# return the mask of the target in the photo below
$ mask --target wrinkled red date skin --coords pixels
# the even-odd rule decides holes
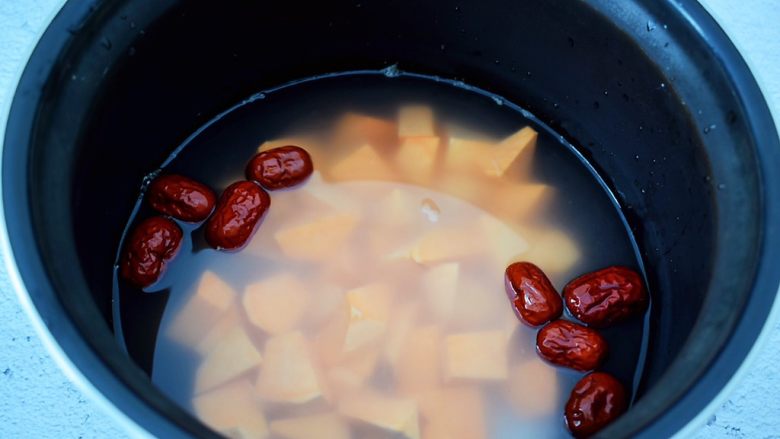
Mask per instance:
[[[521,321],[530,326],[538,326],[556,319],[561,315],[563,308],[562,299],[548,278],[540,268],[530,262],[517,262],[508,266],[505,273],[505,281],[507,294],[512,302],[515,313]]]
[[[595,330],[576,323],[564,320],[557,320],[542,328],[537,335],[537,351],[541,357],[553,364],[581,371],[589,371],[598,367],[606,357],[608,349],[607,341]]]
[[[564,298],[566,306],[573,316],[590,326],[597,327],[605,327],[643,313],[647,306],[647,294],[640,276],[636,271],[623,267],[613,266],[578,277],[564,287]]]
[[[565,408],[565,422],[572,435],[578,438],[588,437],[596,433],[624,413],[627,407],[627,399],[625,391],[621,383],[610,375],[602,372],[596,372],[583,377],[574,387]]]
[[[271,204],[270,196],[261,187],[251,181],[240,181],[232,184],[226,188],[220,197],[213,215],[207,222],[205,235],[207,241],[212,247],[222,250],[237,250],[244,246],[253,234],[259,222]]]
[[[274,190],[296,186],[308,178],[313,173],[313,166],[311,158],[307,151],[297,146],[290,145],[275,148],[256,154],[249,162],[246,169],[246,179],[256,181],[269,190]]]
[[[170,219],[159,216],[155,216],[145,220],[136,226],[125,245],[125,249],[120,264],[121,276],[131,284],[141,288],[147,287],[155,283],[161,276],[165,270],[167,263],[178,253],[183,234],[179,226]]]
[[[178,175],[164,175],[155,179],[148,188],[147,200],[154,209],[162,213],[186,222],[199,222],[205,220],[213,210],[216,202],[216,196],[210,188],[194,180]]]

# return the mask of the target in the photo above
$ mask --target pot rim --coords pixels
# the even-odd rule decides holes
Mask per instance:
[[[152,433],[114,403],[80,370],[66,353],[62,345],[50,330],[34,303],[20,272],[12,247],[6,220],[5,199],[0,195],[0,250],[8,276],[8,280],[21,306],[48,353],[69,380],[101,410],[114,420],[130,437],[153,438]],[[770,334],[780,322],[780,287],[774,297],[772,306],[752,345],[739,366],[716,394],[697,415],[690,419],[674,433],[674,437],[688,437],[694,434],[706,421],[729,397],[751,368],[759,354],[767,344]],[[754,63],[742,57],[738,46],[720,26],[721,22],[709,7],[697,1],[675,7],[690,22],[699,24],[703,20],[711,22],[706,24],[722,30],[725,37],[715,43],[730,56],[735,56],[746,64],[748,77],[752,78],[773,122],[773,134],[777,134],[780,117],[766,102],[766,94],[760,77],[754,75]],[[41,29],[25,52],[24,61],[13,76],[9,90],[13,93],[0,112],[0,163],[1,167],[5,149],[7,124],[20,81],[42,38],[69,0],[61,0],[45,21],[46,25]],[[4,194],[2,182],[0,178],[0,194]],[[697,33],[702,34],[702,29],[697,29]]]

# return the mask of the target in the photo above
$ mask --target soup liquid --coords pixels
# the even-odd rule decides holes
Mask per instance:
[[[182,224],[186,239],[161,281],[144,292],[115,282],[115,317],[117,333],[131,355],[164,393],[217,431],[232,437],[304,437],[517,438],[568,437],[562,419],[564,403],[581,373],[549,365],[536,356],[535,330],[519,323],[506,296],[503,272],[509,263],[523,259],[541,266],[559,291],[575,276],[613,264],[641,268],[622,217],[603,186],[578,155],[543,127],[499,99],[447,83],[415,77],[358,74],[316,79],[274,90],[233,108],[191,137],[165,164],[163,172],[187,175],[219,191],[243,177],[244,166],[257,149],[295,143],[311,153],[316,173],[300,187],[271,192],[271,208],[246,248],[232,254],[208,248],[201,228]],[[638,319],[603,331],[610,345],[610,355],[604,367],[631,389],[641,375],[644,323]],[[131,224],[153,213],[142,203]]]

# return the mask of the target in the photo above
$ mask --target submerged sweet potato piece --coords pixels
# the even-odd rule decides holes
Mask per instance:
[[[371,392],[363,392],[351,395],[341,400],[338,409],[345,416],[400,434],[406,439],[420,439],[417,403],[411,399],[396,398],[384,396]]]
[[[537,132],[530,127],[526,127],[509,136],[487,151],[487,155],[482,162],[483,170],[487,176],[502,177],[512,165],[519,166],[525,171],[529,170],[538,135]]]
[[[438,152],[440,141],[438,137],[411,137],[403,140],[400,145],[396,156],[396,161],[402,178],[405,177],[415,181],[425,181],[430,177],[433,172]]]
[[[423,431],[423,439],[482,439],[487,437],[484,402],[483,397],[478,387],[474,386],[459,386],[438,389],[421,394],[418,399],[421,412],[426,422]]]
[[[446,321],[451,317],[453,311],[458,290],[459,268],[459,263],[452,262],[432,266],[426,270],[421,279],[421,288],[426,300],[428,308],[436,319]]]
[[[429,107],[424,105],[408,105],[399,108],[398,125],[398,136],[402,138],[407,137],[428,137],[435,136],[435,131],[433,110]]]
[[[211,389],[240,375],[258,366],[262,361],[262,357],[241,326],[236,326],[229,330],[224,336],[207,355],[197,369],[195,384],[195,392],[199,393]]]
[[[242,379],[193,398],[192,404],[197,417],[212,428],[224,434],[236,435],[243,439],[265,439],[269,434],[268,425],[260,404],[255,398],[252,385],[247,379]]]
[[[301,320],[306,311],[309,295],[304,284],[290,273],[281,273],[251,284],[246,287],[243,297],[244,308],[251,323],[269,334],[277,334],[289,331],[295,328]]]
[[[205,271],[201,277],[194,293],[178,313],[168,328],[167,333],[170,338],[185,346],[194,346],[205,337],[224,312],[228,310],[234,302],[237,295],[236,291],[216,274],[210,271]]]
[[[559,391],[558,374],[554,366],[549,365],[540,359],[532,357],[511,367],[507,386],[508,398],[518,415],[527,418],[542,417],[555,413],[559,408]]]
[[[406,395],[413,395],[436,388],[441,382],[440,362],[441,354],[441,332],[438,327],[430,325],[424,327],[414,328],[406,338],[406,342],[400,352],[395,370],[399,393]]]
[[[341,117],[337,122],[333,130],[332,142],[336,147],[349,146],[355,146],[369,144],[384,146],[389,146],[397,143],[397,127],[395,123],[387,120],[371,116],[356,113],[348,112]]]
[[[311,415],[275,420],[270,423],[270,429],[271,433],[285,439],[311,439],[315,438],[332,439],[350,439],[350,434],[348,425],[337,415],[331,413]]]
[[[358,222],[358,218],[352,214],[343,213],[325,217],[311,222],[286,228],[275,233],[274,237],[281,250],[287,257],[298,260],[319,261],[332,256],[350,235]]]
[[[336,181],[355,180],[393,180],[393,173],[388,164],[370,144],[365,144],[331,166],[327,173],[330,178]]]
[[[505,331],[481,331],[477,332],[456,334],[446,337],[444,349],[444,367],[445,379],[450,380],[466,379],[471,380],[505,380],[508,374],[507,353],[507,337]]]
[[[322,395],[322,391],[319,374],[312,359],[309,347],[303,335],[298,331],[285,334],[277,335],[268,339],[264,351],[264,362],[256,383],[256,390],[261,397],[269,401],[292,403],[303,403],[314,399]]]

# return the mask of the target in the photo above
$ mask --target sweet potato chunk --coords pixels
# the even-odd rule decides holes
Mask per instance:
[[[272,421],[270,425],[270,430],[273,434],[286,439],[311,439],[315,438],[330,439],[350,439],[350,434],[349,429],[345,422],[337,415],[328,413],[330,414],[322,414],[303,416]]]
[[[235,306],[231,306],[212,327],[210,330],[195,347],[196,351],[204,357],[217,347],[223,341],[230,331],[241,325],[239,309]]]
[[[266,343],[264,351],[264,362],[256,383],[256,390],[261,397],[270,401],[292,403],[303,403],[314,399],[322,395],[319,375],[312,360],[308,346],[301,332],[292,332],[271,337]]]
[[[338,214],[319,219],[305,224],[293,226],[279,231],[274,235],[276,242],[287,257],[298,260],[319,261],[327,258],[342,245],[352,232],[358,220],[356,216],[349,214]]]
[[[254,396],[252,384],[247,379],[242,379],[195,397],[192,402],[196,416],[206,424],[214,429],[226,434],[235,434],[242,438],[249,439],[265,439],[269,434],[267,422],[260,405]]]
[[[406,395],[415,395],[435,388],[440,384],[441,378],[440,365],[441,351],[441,334],[439,328],[433,325],[413,329],[409,334],[404,346],[401,350],[395,370],[399,393]]]
[[[421,279],[421,285],[428,307],[437,319],[445,321],[451,317],[457,292],[459,273],[459,263],[445,263],[436,266],[432,266],[426,270]]]
[[[332,143],[337,147],[362,145],[369,144],[385,146],[389,146],[397,143],[397,128],[396,124],[390,121],[371,116],[355,113],[345,113],[335,125]]]
[[[420,238],[410,251],[410,255],[413,260],[421,264],[429,264],[455,260],[483,253],[486,249],[481,235],[473,228],[451,227],[438,227],[430,231]]]
[[[485,418],[484,400],[479,388],[470,386],[461,386],[437,389],[420,395],[419,400],[420,410],[426,421],[423,431],[423,439],[481,439],[487,437],[487,432]]]
[[[430,107],[422,105],[410,105],[399,108],[398,136],[402,138],[407,137],[427,137],[436,136],[435,132],[433,111]]]
[[[444,370],[446,380],[466,379],[471,380],[504,380],[508,377],[507,364],[507,337],[505,331],[481,331],[451,335],[445,338]]]
[[[565,274],[574,267],[575,264],[579,262],[581,255],[579,247],[565,232],[555,229],[531,229],[525,235],[529,237],[530,243],[530,249],[522,256],[526,260],[532,262],[538,266],[549,276],[554,280],[565,281],[565,279],[555,279],[555,277]]]
[[[196,288],[195,292],[178,313],[168,328],[167,333],[170,338],[185,346],[194,346],[205,337],[224,312],[228,310],[234,302],[237,295],[236,291],[216,274],[210,271],[205,271],[202,275]]]
[[[437,156],[440,142],[439,137],[411,137],[403,140],[396,155],[396,161],[402,176],[407,177],[415,181],[424,180],[430,177],[433,171]]]
[[[349,352],[362,347],[377,340],[385,334],[391,306],[393,299],[393,292],[387,285],[380,283],[375,283],[348,291],[346,295],[350,311],[350,322],[344,339],[344,351]]]
[[[388,397],[370,392],[352,394],[339,402],[339,411],[345,416],[382,428],[398,433],[409,439],[420,439],[417,404],[414,400]]]
[[[393,180],[393,172],[385,161],[371,145],[365,144],[354,151],[333,165],[327,174],[333,179],[337,181],[354,180]]]
[[[501,177],[516,161],[523,171],[527,171],[530,166],[538,135],[536,131],[529,127],[526,127],[511,135],[503,140],[494,147],[488,150],[488,154],[482,162],[484,172],[487,175],[495,177]]]
[[[236,326],[231,329],[225,335],[207,355],[199,366],[196,374],[195,391],[199,393],[211,389],[240,375],[260,365],[262,357],[241,326]]]
[[[510,369],[509,376],[509,382],[507,387],[508,397],[518,414],[523,417],[529,418],[547,416],[560,410],[559,403],[559,393],[558,374],[554,366],[549,365],[537,358],[533,358],[521,362]]]
[[[242,301],[249,320],[257,327],[270,334],[277,334],[289,331],[296,327],[305,313],[309,294],[306,290],[306,286],[292,274],[286,273],[281,273],[251,284],[246,287]]]

